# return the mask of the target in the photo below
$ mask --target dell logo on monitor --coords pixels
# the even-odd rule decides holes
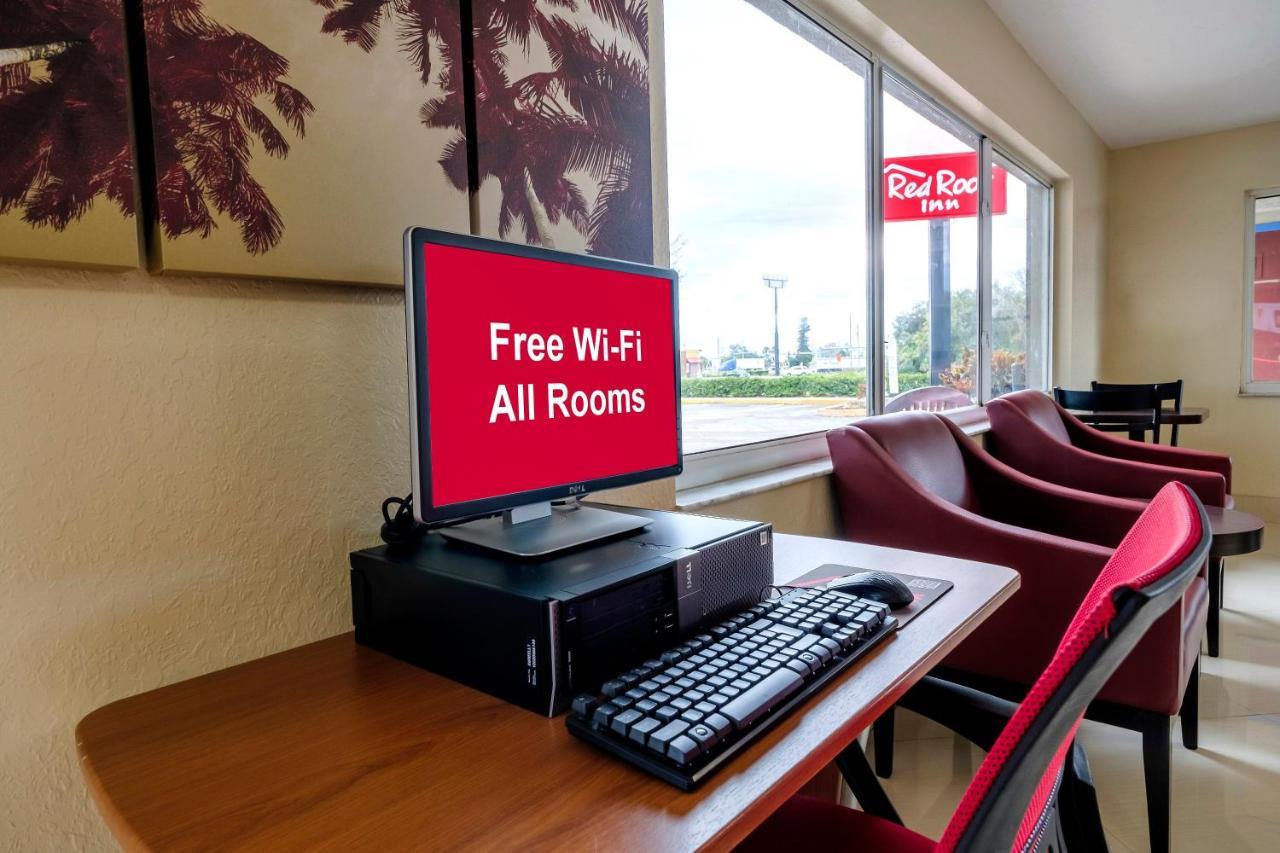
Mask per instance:
[[[586,492],[585,484],[578,484],[569,486],[568,491],[569,495],[582,494]]]

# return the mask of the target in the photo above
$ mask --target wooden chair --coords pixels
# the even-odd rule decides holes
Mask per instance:
[[[1151,411],[1150,421],[1134,422],[1130,421],[1100,422],[1093,423],[1094,428],[1107,432],[1128,432],[1131,438],[1141,441],[1149,429],[1153,434],[1153,443],[1159,444],[1160,438],[1160,427],[1159,416],[1161,404],[1156,396],[1154,386],[1144,386],[1123,390],[1088,391],[1054,388],[1054,397],[1058,404],[1069,410],[1079,410],[1101,413],[1120,411],[1145,410]]]
[[[1182,400],[1183,380],[1179,379],[1171,382],[1155,383],[1151,385],[1137,384],[1105,383],[1094,380],[1091,384],[1093,391],[1127,390],[1153,387],[1156,393],[1157,398],[1161,405],[1166,401],[1172,402],[1172,412],[1181,413]],[[1176,423],[1171,426],[1170,446],[1178,446],[1179,427]],[[1158,427],[1155,441],[1159,443]],[[1159,408],[1158,412],[1163,412],[1163,408]]]

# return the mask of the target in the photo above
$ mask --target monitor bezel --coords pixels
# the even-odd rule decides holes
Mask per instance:
[[[414,516],[420,523],[431,524],[489,516],[519,506],[582,496],[593,491],[634,485],[678,475],[683,471],[683,451],[681,410],[678,275],[674,270],[644,264],[525,245],[423,227],[410,227],[404,233],[406,322],[411,438],[411,460]],[[575,481],[523,492],[515,492],[494,497],[436,506],[431,491],[430,464],[430,395],[427,378],[427,335],[425,287],[424,247],[429,244],[449,246],[667,279],[671,284],[673,333],[672,376],[674,386],[676,457],[675,464],[585,481]]]

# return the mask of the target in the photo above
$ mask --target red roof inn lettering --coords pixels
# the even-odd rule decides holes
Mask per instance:
[[[901,221],[976,216],[978,208],[978,154],[966,153],[888,158],[884,160],[883,187],[885,221]],[[1004,214],[1007,209],[1007,171],[997,166],[992,167],[992,214]]]

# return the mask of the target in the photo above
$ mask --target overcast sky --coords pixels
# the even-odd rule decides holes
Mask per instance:
[[[682,343],[712,357],[738,342],[756,349],[773,342],[773,296],[761,281],[766,273],[789,278],[780,301],[782,351],[794,350],[799,317],[809,317],[813,347],[835,342],[865,343],[866,263],[864,79],[860,74],[743,0],[666,0],[665,8],[669,185],[673,263],[681,273]],[[928,222],[900,222],[886,224],[886,307],[889,320],[928,296]],[[973,148],[885,93],[885,156],[962,152]],[[1010,175],[1007,214],[993,219],[993,264],[997,282],[1024,265],[1025,186]],[[977,219],[952,220],[952,289],[976,288]],[[859,63],[857,55],[833,43],[826,48]]]

